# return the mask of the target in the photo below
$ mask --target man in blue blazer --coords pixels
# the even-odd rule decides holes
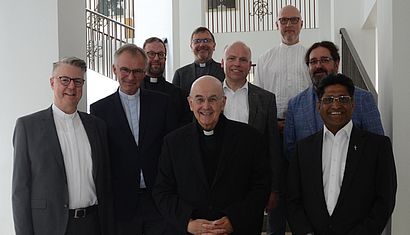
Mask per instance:
[[[337,48],[334,43],[327,41],[314,43],[308,50],[305,57],[305,61],[309,68],[309,72],[312,80],[312,85],[290,100],[288,104],[288,109],[284,133],[284,146],[286,158],[291,158],[295,148],[296,141],[306,137],[316,132],[322,128],[323,122],[316,108],[318,100],[316,92],[317,87],[321,79],[330,74],[337,73],[340,60],[340,56]],[[379,112],[371,93],[357,87],[354,95],[355,103],[352,119],[354,124],[360,128],[378,134],[384,134]]]
[[[317,104],[317,108],[324,122],[320,131],[296,143],[295,156],[291,158],[288,175],[287,205],[288,213],[288,222],[294,235],[372,235],[381,234],[394,209],[397,186],[397,179],[391,142],[388,137],[359,129],[352,121],[352,114],[355,103],[354,94],[355,88],[351,79],[341,74],[331,74],[320,82],[318,89],[319,102]]]
[[[110,153],[113,183],[114,209],[118,235],[135,234],[164,234],[166,229],[163,218],[159,213],[151,196],[151,190],[157,174],[158,158],[160,154],[163,137],[170,131],[176,127],[176,117],[168,101],[169,97],[165,94],[140,88],[144,78],[147,66],[147,57],[144,50],[132,44],[126,44],[116,51],[114,60],[113,71],[120,84],[119,89],[114,93],[91,105],[91,112],[105,121],[108,128],[108,142]]]
[[[191,35],[191,42],[190,46],[195,58],[194,62],[190,64],[184,66],[176,70],[172,82],[173,84],[189,93],[192,83],[198,78],[204,75],[211,75],[217,78],[222,82],[225,77],[223,69],[221,68],[221,64],[213,60],[212,56],[216,46],[214,35],[210,32],[208,28],[204,27],[199,27],[193,31]]]

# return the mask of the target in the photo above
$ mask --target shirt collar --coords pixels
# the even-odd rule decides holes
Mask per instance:
[[[53,103],[52,108],[53,114],[57,117],[63,119],[73,119],[77,116],[78,116],[77,110],[73,113],[72,114],[68,114],[64,112],[60,109]]]
[[[226,89],[232,92],[234,92],[228,85],[226,81],[228,79],[224,79],[223,84],[223,88],[225,92]],[[248,85],[248,81],[244,82],[246,83],[240,88],[236,90],[238,91],[244,89],[247,91],[249,86]]]
[[[352,120],[350,120],[347,124],[336,133],[336,135],[334,135],[324,124],[323,133],[324,136],[329,135],[333,137],[339,134],[339,135],[343,133],[350,139],[350,137],[353,126]]]
[[[132,95],[129,95],[121,91],[121,89],[119,89],[119,95],[123,98],[128,100],[132,100],[137,98],[138,96],[139,98],[140,93],[140,89],[138,89],[136,93]]]
[[[288,45],[282,42],[280,43],[280,47],[285,47],[283,48],[289,47],[287,48],[291,47],[295,47],[299,45],[301,43],[299,42],[297,43],[292,45]]]

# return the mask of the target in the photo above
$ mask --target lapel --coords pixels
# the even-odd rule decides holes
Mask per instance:
[[[302,114],[302,118],[306,120],[305,124],[306,124],[310,131],[310,133],[316,133],[318,129],[322,129],[323,125],[323,123],[317,110],[317,103],[316,105],[317,100],[315,92],[313,86],[310,86],[308,92],[306,93],[306,97],[302,98],[306,100],[306,106],[305,104],[304,114]],[[311,121],[310,119],[305,117],[312,117]],[[321,120],[316,120],[319,118]]]
[[[113,100],[113,115],[118,123],[119,127],[120,130],[118,130],[119,132],[124,133],[126,139],[130,140],[131,142],[136,144],[135,140],[128,122],[124,109],[122,105],[121,99],[119,94],[119,90],[117,88],[117,91],[112,98]]]
[[[355,173],[359,164],[361,156],[363,155],[363,150],[360,146],[364,146],[365,136],[361,130],[353,126],[352,132],[350,138],[347,155],[344,174],[342,184],[339,195],[337,205],[336,203],[335,212],[339,204],[339,201],[342,201],[345,195],[349,193],[350,184],[351,184],[354,178]]]
[[[139,116],[140,114],[139,123],[139,145],[142,146],[144,145],[140,144],[143,142],[146,132],[146,128],[148,126],[143,124],[150,122],[149,121],[151,117],[152,118],[150,114],[151,112],[151,105],[149,105],[149,98],[145,90],[144,89],[140,89],[140,111]]]
[[[189,66],[187,77],[188,78],[190,82],[189,84],[192,84],[197,78],[196,79],[195,66],[195,62],[193,63]],[[190,88],[189,86],[188,88]]]
[[[46,110],[45,114],[42,119],[42,129],[44,132],[44,138],[49,142],[47,143],[53,150],[53,154],[56,160],[57,164],[61,169],[64,173],[65,181],[67,180],[66,178],[66,174],[63,156],[60,143],[58,137],[53,115],[52,107],[51,107]]]
[[[228,165],[232,160],[232,159],[235,154],[237,146],[236,147],[237,141],[237,137],[239,136],[232,133],[229,123],[225,116],[221,115],[220,120],[218,121],[223,121],[224,123],[224,127],[222,141],[222,147],[216,172],[214,179],[213,183],[212,181],[211,189],[215,186],[216,182],[221,178],[225,170]]]
[[[202,161],[202,155],[200,150],[199,139],[198,131],[196,126],[196,122],[194,122],[190,124],[191,128],[186,139],[186,146],[187,150],[186,152],[189,158],[192,160],[195,171],[198,175],[202,183],[205,187],[208,191],[209,190],[209,186]]]
[[[249,112],[249,117],[248,124],[252,126],[255,126],[256,115],[258,111],[258,105],[260,102],[258,94],[255,91],[252,84],[248,83],[248,94]]]
[[[79,115],[87,135],[90,145],[91,149],[92,167],[92,172],[94,181],[96,181],[96,178],[99,167],[98,162],[99,164],[98,157],[100,154],[100,150],[99,146],[97,146],[99,142],[97,129],[96,128],[95,124],[91,119],[81,112],[78,112]]]

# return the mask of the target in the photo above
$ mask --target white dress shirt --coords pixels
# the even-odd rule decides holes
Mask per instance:
[[[351,121],[341,129],[335,135],[327,129],[325,125],[324,126],[322,156],[322,165],[323,179],[324,193],[329,214],[331,216],[337,203],[337,202],[340,191],[342,185],[345,168],[350,137],[353,125],[352,121]]]
[[[63,156],[69,196],[69,209],[83,208],[98,204],[92,172],[93,167],[91,153],[91,148],[87,134],[77,111],[72,114],[67,114],[60,110],[54,103],[52,106],[54,120],[61,149]]]
[[[140,109],[140,89],[138,89],[136,93],[133,95],[129,95],[119,90],[119,93],[120,97],[128,122],[136,143],[138,146],[139,140],[139,131]],[[146,188],[142,169],[141,168],[140,175],[140,183],[139,181],[140,188]]]
[[[248,91],[248,84],[247,80],[246,83],[240,88],[235,91],[234,91],[230,88],[228,86],[225,79],[223,83],[223,87],[225,96],[227,97],[226,102],[224,109],[224,115],[229,119],[237,121],[248,124],[249,114]]]
[[[289,46],[285,44],[281,43],[278,47],[274,47],[263,54],[258,58],[255,74],[254,84],[275,94],[276,95],[277,113],[277,117],[283,119],[286,117],[286,112],[289,99],[295,96],[308,87],[311,83],[307,65],[305,64],[304,59],[307,49],[299,43]]]

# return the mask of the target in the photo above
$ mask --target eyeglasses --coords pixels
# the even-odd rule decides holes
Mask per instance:
[[[216,104],[222,97],[219,97],[215,95],[212,96],[208,97],[198,96],[194,97],[193,100],[196,104],[201,105],[205,103],[206,100],[210,105]]]
[[[292,24],[293,25],[298,23],[300,19],[299,17],[291,17],[289,18],[285,17],[281,17],[283,18],[279,18],[278,21],[281,23],[279,24],[286,25],[287,25],[290,20],[291,25]]]
[[[67,76],[60,76],[58,77],[60,81],[60,83],[64,86],[68,86],[71,82],[72,80],[73,82],[75,87],[79,87],[83,86],[83,85],[85,81],[83,78],[71,78]]]
[[[312,59],[308,61],[308,64],[313,66],[318,64],[320,62],[322,64],[327,64],[332,60],[334,59],[330,57],[322,57],[319,59]]]
[[[121,67],[120,70],[121,75],[124,76],[129,76],[132,72],[134,76],[138,74],[145,74],[145,69],[139,69],[141,68],[135,69],[130,69],[126,67]]]
[[[323,104],[330,104],[336,101],[338,101],[338,103],[343,104],[347,104],[351,103],[352,99],[350,96],[343,96],[335,97],[331,96],[329,97],[325,97],[321,98],[322,105]]]
[[[192,39],[192,43],[196,44],[203,43],[209,43],[213,42],[213,40],[209,38],[202,38],[204,39],[197,38],[199,39]]]
[[[150,51],[146,52],[146,53],[149,58],[154,59],[156,56],[157,54],[159,59],[164,59],[166,56],[167,55],[163,52],[158,52],[158,53],[151,51]]]

